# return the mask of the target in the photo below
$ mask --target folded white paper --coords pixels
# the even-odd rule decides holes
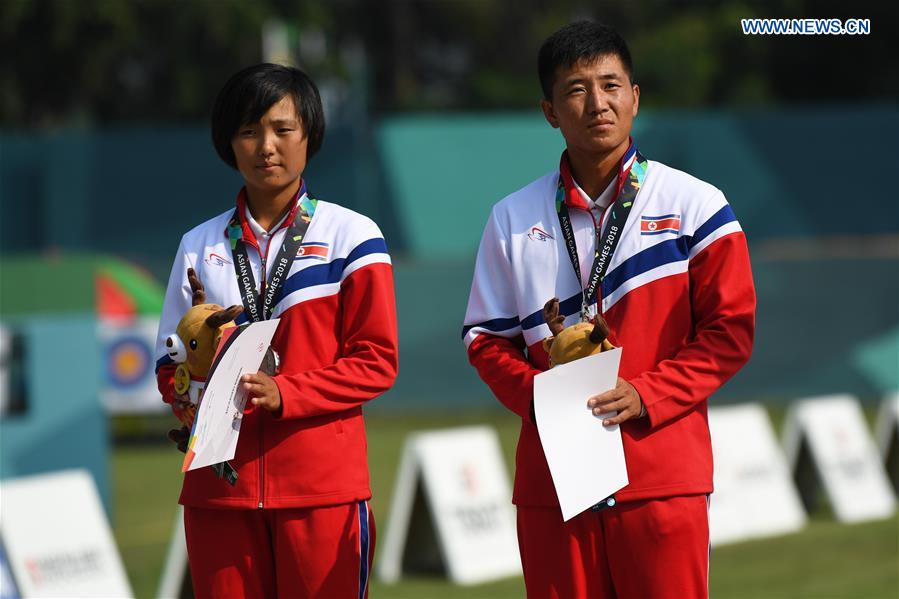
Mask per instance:
[[[594,416],[587,404],[588,398],[616,387],[622,349],[618,348],[555,367],[536,376],[534,380],[534,403],[538,430],[565,522],[629,484],[619,425],[604,427],[601,420],[615,413]]]
[[[247,373],[255,374],[259,369],[279,322],[279,318],[254,323],[236,333],[236,337],[224,349],[207,384],[197,412],[182,470],[187,471],[233,459],[238,440],[243,412],[248,395],[239,384],[240,377]]]

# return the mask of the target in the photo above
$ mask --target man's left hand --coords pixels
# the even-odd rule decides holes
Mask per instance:
[[[619,377],[615,388],[590,398],[587,403],[588,407],[592,409],[594,416],[617,410],[617,415],[604,419],[602,423],[605,426],[619,424],[627,420],[640,417],[643,412],[643,405],[641,397],[635,388],[627,381]]]
[[[279,388],[272,377],[260,371],[254,374],[246,374],[242,376],[240,380],[243,388],[250,395],[252,404],[273,412],[279,411],[281,407],[281,397]]]

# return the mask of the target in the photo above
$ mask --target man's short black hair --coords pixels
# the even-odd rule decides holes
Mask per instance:
[[[276,103],[288,94],[293,98],[307,141],[307,162],[320,149],[324,135],[325,127],[324,113],[318,89],[306,73],[296,68],[268,63],[263,63],[243,69],[230,78],[217,95],[213,108],[211,120],[212,138],[217,153],[231,168],[236,168],[236,160],[231,144],[233,137],[241,126],[257,122]]]
[[[634,80],[631,54],[624,39],[612,28],[602,24],[586,21],[578,21],[565,26],[550,36],[540,48],[538,56],[538,74],[545,99],[552,100],[552,90],[557,68],[561,66],[570,67],[580,60],[591,61],[607,55],[618,55],[632,84]]]

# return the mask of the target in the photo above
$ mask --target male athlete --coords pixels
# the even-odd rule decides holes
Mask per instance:
[[[615,31],[597,23],[579,22],[564,27],[546,40],[539,51],[538,70],[543,93],[542,110],[549,125],[560,130],[567,146],[556,169],[500,201],[493,208],[482,236],[463,331],[470,361],[501,402],[522,418],[513,500],[518,509],[518,539],[529,597],[706,597],[709,553],[708,497],[712,490],[712,456],[707,418],[707,398],[746,363],[752,351],[755,297],[745,235],[720,189],[644,156],[630,135],[640,98],[627,45]],[[533,377],[549,366],[540,341],[551,335],[541,313],[545,301],[558,297],[566,326],[602,313],[611,328],[611,343],[624,349],[616,388],[583,399],[595,414],[618,413],[603,420],[604,426],[620,425],[630,484],[615,494],[615,500],[563,522],[533,413]]]

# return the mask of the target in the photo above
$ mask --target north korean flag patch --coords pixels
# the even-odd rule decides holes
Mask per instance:
[[[320,261],[327,261],[329,250],[329,244],[320,242],[307,242],[309,243],[304,243],[297,249],[296,260],[309,259]]]
[[[658,216],[641,216],[641,235],[655,235],[665,233],[679,233],[681,220],[681,217],[678,213]]]

